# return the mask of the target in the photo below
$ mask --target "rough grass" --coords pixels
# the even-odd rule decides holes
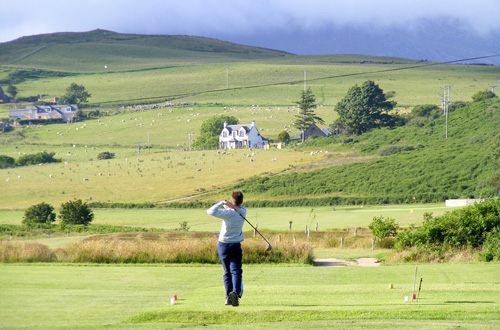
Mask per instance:
[[[139,234],[122,233],[111,235],[94,236],[79,242],[51,250],[46,246],[39,243],[0,241],[0,262],[54,262],[77,263],[120,263],[184,263],[219,264],[216,241],[213,234],[204,233],[200,234],[196,233],[187,238],[183,235],[175,235],[171,233],[148,232]],[[275,245],[270,251],[266,251],[263,243],[259,240],[249,239],[242,243],[244,253],[243,260],[244,264],[277,263],[313,264],[313,250],[311,246],[305,243],[297,244],[283,244]]]

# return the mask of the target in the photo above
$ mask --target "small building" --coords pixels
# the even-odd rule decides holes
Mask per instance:
[[[322,129],[318,128],[314,123],[311,126],[302,133],[291,139],[291,141],[300,141],[304,140],[305,141],[310,139],[313,137],[323,137],[330,136],[333,134],[327,129]],[[302,135],[304,132],[304,139],[302,139]]]
[[[31,105],[26,107],[23,109],[10,109],[9,114],[9,119],[14,120],[26,121],[59,120],[65,122],[72,122],[75,115],[78,109],[78,105],[55,105],[39,106]]]
[[[221,148],[226,149],[249,148],[257,148],[261,149],[268,145],[269,141],[261,136],[257,129],[254,121],[252,121],[252,124],[240,125],[227,125],[227,122],[224,122],[224,126],[219,136],[219,144]]]

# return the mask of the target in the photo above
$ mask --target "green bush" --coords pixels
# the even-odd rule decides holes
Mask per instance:
[[[59,160],[52,157],[56,154],[54,153],[48,153],[44,151],[34,154],[24,155],[17,159],[16,162],[16,166],[39,165],[37,164],[44,163],[48,163],[61,162],[60,158]]]
[[[32,206],[26,209],[22,222],[25,226],[29,228],[36,227],[50,227],[50,224],[55,221],[56,215],[53,211],[54,211],[54,207],[44,202],[37,204]]]
[[[115,157],[115,154],[107,151],[103,152],[102,152],[98,154],[97,158],[100,160],[111,159]]]
[[[479,248],[484,244],[491,232],[498,232],[500,229],[500,199],[495,199],[483,203],[479,203],[449,212],[445,213],[444,215],[435,217],[428,213],[424,214],[424,221],[421,227],[411,227],[398,234],[396,238],[396,247],[401,250],[408,249],[412,247],[433,246],[447,246],[451,248]]]
[[[381,216],[377,217],[374,217],[372,222],[369,224],[368,228],[372,231],[372,235],[377,238],[382,239],[396,236],[399,226],[395,220],[395,219],[389,217],[385,218]]]
[[[86,226],[90,224],[94,217],[94,215],[91,209],[86,202],[85,204],[80,200],[74,200],[62,204],[60,212],[59,217],[61,221],[61,226],[63,227],[66,225],[82,225]]]
[[[500,227],[497,227],[487,234],[486,240],[483,246],[483,252],[480,256],[480,260],[489,262],[492,261],[500,261]]]
[[[15,165],[15,159],[9,156],[4,155],[0,155],[0,169],[4,169],[14,167]]]

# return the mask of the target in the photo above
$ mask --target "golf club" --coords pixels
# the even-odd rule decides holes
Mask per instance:
[[[266,241],[267,245],[265,250],[267,251],[272,249],[272,245],[270,243],[257,229],[257,228],[252,225],[240,212],[235,209],[234,210],[253,228],[265,241]]]

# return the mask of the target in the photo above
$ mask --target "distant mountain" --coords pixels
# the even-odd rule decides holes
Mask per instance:
[[[381,24],[371,23],[360,25],[348,25],[326,28],[319,31],[303,32],[306,30],[274,31],[269,31],[265,37],[254,35],[244,37],[232,38],[228,36],[218,36],[219,38],[245,44],[284,50],[295,54],[310,55],[355,54],[374,56],[384,56],[441,62],[491,55],[500,54],[500,30],[484,34],[480,34],[470,27],[455,19],[430,20],[428,19],[407,27],[393,26],[382,28]],[[500,56],[478,60],[474,63],[480,63],[500,65]]]
[[[225,58],[270,58],[291,55],[283,51],[242,45],[210,38],[191,36],[123,34],[99,29],[87,32],[71,32],[44,34],[24,37],[8,42],[0,43],[0,65],[16,63],[40,53],[47,53],[46,58],[62,55],[60,46],[72,46],[73,52],[70,56],[88,55],[89,47],[94,54],[118,54],[132,57],[142,56],[146,58],[159,57],[183,59],[201,54],[210,54],[214,57]],[[50,48],[58,48],[52,53],[48,52]],[[156,50],[154,54],[150,54],[152,50]],[[122,47],[119,51],[116,47]]]

